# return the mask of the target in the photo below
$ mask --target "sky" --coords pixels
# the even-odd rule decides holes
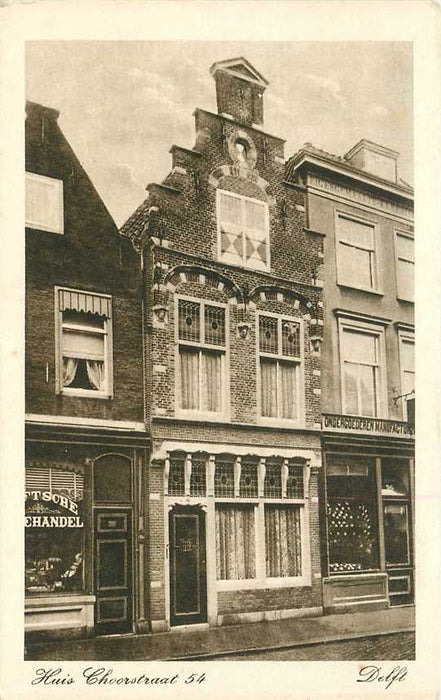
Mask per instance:
[[[192,149],[195,137],[193,113],[196,106],[216,113],[215,84],[208,70],[213,62],[243,56],[270,82],[264,96],[264,130],[285,139],[286,159],[307,142],[334,154],[343,155],[363,137],[399,152],[399,177],[413,184],[413,162],[412,45],[408,42],[353,42],[102,41],[28,41],[26,47],[26,98],[60,110],[59,125],[119,227],[146,197],[145,187],[151,182],[161,182],[169,172],[171,161],[169,149],[174,144]]]

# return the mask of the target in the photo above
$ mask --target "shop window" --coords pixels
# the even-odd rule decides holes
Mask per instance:
[[[118,455],[107,455],[97,459],[94,463],[94,499],[95,503],[107,503],[130,504],[132,499],[131,492],[131,461],[126,457]]]
[[[26,226],[30,228],[58,234],[64,234],[63,190],[63,182],[55,178],[39,175],[35,173],[26,172],[26,203],[25,220]]]
[[[382,482],[382,493],[384,532],[386,564],[391,567],[410,564],[410,524],[409,520],[410,504],[410,478],[408,460],[383,459],[381,464]]]
[[[327,515],[330,573],[345,573],[375,570],[379,567],[378,550],[377,497],[374,467],[373,462],[358,459],[354,456],[330,461],[327,465]]]
[[[384,385],[385,370],[384,365],[384,334],[382,329],[367,328],[367,324],[359,324],[353,323],[342,323],[340,329],[342,384],[343,413],[347,414],[365,416],[378,416],[385,412]]]
[[[397,232],[395,234],[396,264],[397,288],[397,295],[399,299],[414,302],[414,268],[415,264],[414,257],[414,239],[412,234],[404,232]]]
[[[84,476],[71,471],[46,467],[30,466],[26,468],[25,486],[26,490],[25,515],[25,587],[26,595],[34,595],[80,591],[84,589],[83,574],[84,546],[84,519],[83,506]]]
[[[256,570],[255,561],[255,524],[254,507],[250,505],[232,505],[216,504],[216,568],[218,580],[232,580],[251,579],[255,577]]]
[[[179,409],[186,412],[201,412],[219,416],[224,410],[226,334],[226,310],[224,306],[184,299],[178,299],[178,319],[177,330],[179,353]]]
[[[264,202],[219,190],[217,204],[219,247],[219,257],[221,261],[260,270],[270,270],[268,205]],[[246,150],[242,150],[242,157],[246,160]]]
[[[377,289],[377,268],[375,238],[375,226],[367,222],[338,214],[337,219],[337,276],[339,284],[372,291]]]
[[[301,322],[279,316],[259,314],[259,351],[260,373],[260,413],[263,418],[296,421],[300,420],[301,398]]]
[[[111,396],[112,378],[112,362],[110,303],[110,298],[93,294],[78,292],[72,290],[56,289],[58,308],[57,354],[59,359],[57,365],[57,386],[59,392],[68,395],[107,397]]]
[[[300,507],[292,506],[271,505],[265,504],[265,540],[266,562],[266,576],[272,578],[301,576],[302,572]]]

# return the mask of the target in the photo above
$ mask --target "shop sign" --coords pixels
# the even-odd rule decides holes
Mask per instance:
[[[322,421],[322,429],[329,432],[350,433],[354,433],[379,436],[400,437],[410,439],[414,438],[414,431],[408,423],[401,421],[388,420],[379,418],[375,418],[324,414]]]
[[[83,523],[79,514],[78,503],[59,493],[53,493],[49,491],[42,491],[36,490],[25,492],[26,506],[25,527],[48,528],[76,528],[83,527]],[[65,515],[65,510],[74,515]]]

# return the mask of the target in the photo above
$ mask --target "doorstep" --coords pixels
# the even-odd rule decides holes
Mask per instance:
[[[407,606],[374,612],[358,612],[344,615],[340,614],[308,618],[295,618],[192,630],[182,634],[178,632],[164,632],[152,635],[136,635],[121,637],[98,637],[88,640],[30,645],[27,649],[26,660],[48,659],[53,660],[100,660],[125,661],[214,659],[225,654],[242,653],[249,651],[277,649],[410,631],[415,630],[415,607]]]

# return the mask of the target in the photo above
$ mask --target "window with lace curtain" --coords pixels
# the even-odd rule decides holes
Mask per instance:
[[[56,288],[58,308],[57,385],[59,393],[75,395],[106,397],[111,395],[112,376],[111,361],[111,335],[110,297]]]
[[[226,307],[215,303],[183,298],[178,298],[177,304],[178,377],[178,406],[180,411],[187,413],[201,413],[220,416],[225,410],[224,394],[226,389],[225,382],[226,324]]]
[[[300,321],[272,314],[259,314],[259,353],[260,375],[260,414],[262,418],[295,421],[301,420],[301,325]]]

